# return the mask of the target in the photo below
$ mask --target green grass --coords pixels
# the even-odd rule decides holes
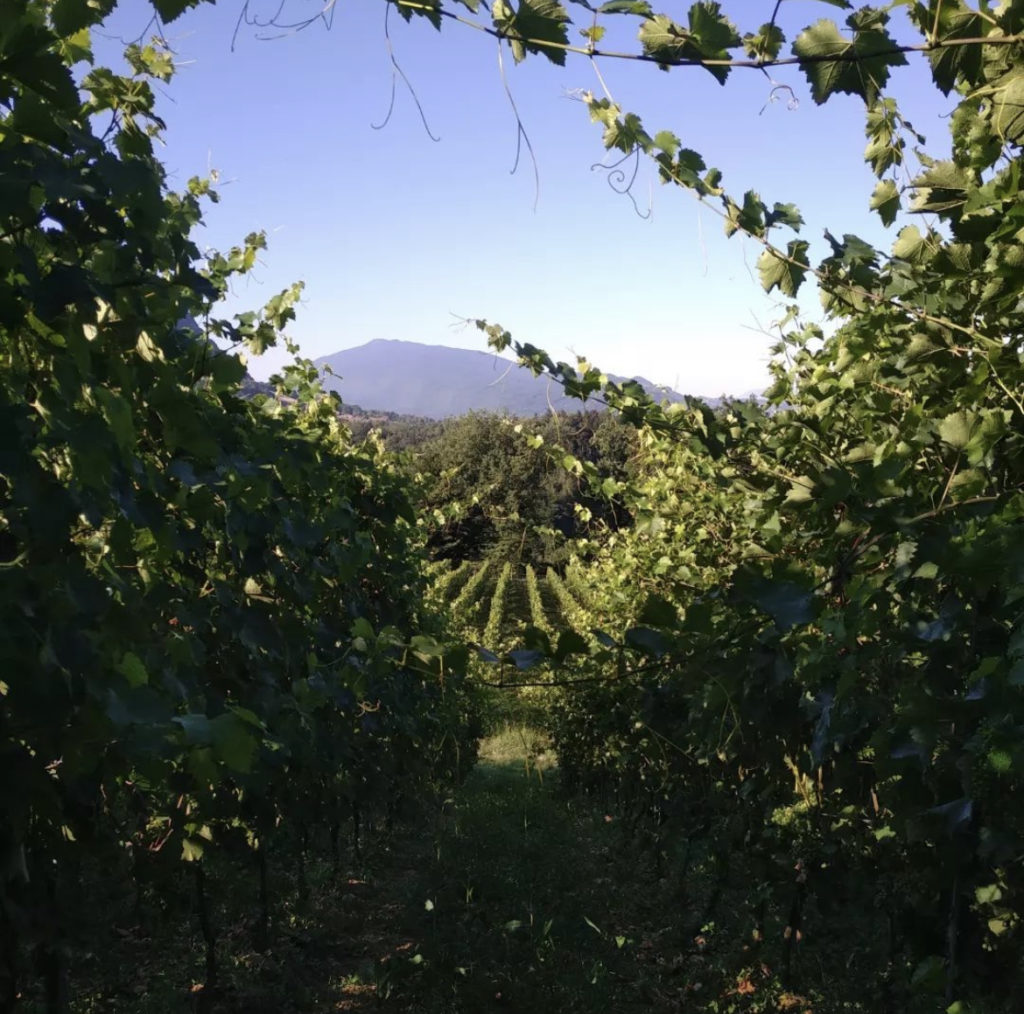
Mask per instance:
[[[483,742],[478,765],[461,789],[448,800],[433,834],[433,849],[417,875],[405,883],[403,932],[415,943],[409,952],[389,958],[386,1003],[398,1010],[437,1014],[490,1011],[561,1012],[695,1011],[736,1014],[864,1012],[870,1008],[843,998],[840,985],[831,1004],[781,989],[772,952],[751,942],[750,880],[739,874],[721,892],[714,887],[716,856],[699,841],[684,864],[670,848],[658,859],[593,798],[564,795],[547,736],[528,726],[509,724]],[[700,915],[714,906],[716,914],[703,925]],[[723,901],[713,906],[709,899],[720,894]]]
[[[272,853],[272,917],[269,948],[254,947],[255,884],[252,872],[210,865],[222,982],[215,993],[205,994],[194,985],[202,980],[202,943],[187,911],[165,921],[158,908],[145,905],[143,915],[98,908],[95,947],[75,946],[72,1010],[97,1014],[139,1014],[193,1010],[216,1014],[394,1010],[432,1014],[493,1011],[568,1012],[670,1011],[823,1014],[874,1009],[855,1002],[813,1000],[784,992],[771,968],[778,944],[752,945],[749,871],[740,856],[713,916],[709,915],[717,858],[704,842],[663,842],[648,849],[594,798],[565,795],[546,734],[524,723],[506,722],[483,742],[478,764],[462,786],[445,798],[421,801],[392,832],[379,825],[367,833],[359,859],[349,852],[334,872],[320,841],[309,858],[309,903],[299,903],[293,855],[284,848]],[[801,965],[808,992],[843,997],[863,988],[841,971],[854,935],[847,941],[815,940]],[[43,1010],[38,990],[24,1004],[29,1014]],[[182,883],[178,905],[190,905],[187,881]],[[844,983],[831,983],[831,969],[839,969]],[[178,877],[179,864],[169,862],[167,876]],[[771,940],[781,940],[781,926],[771,926]]]
[[[485,765],[524,765],[527,771],[532,770],[544,771],[554,766],[555,760],[549,737],[543,731],[521,724],[506,724],[482,742],[479,755],[481,763]]]
[[[591,800],[566,798],[562,793],[546,735],[525,726],[508,726],[483,742],[479,765],[449,804],[436,834],[434,854],[414,886],[407,905],[416,918],[409,928],[419,941],[415,964],[406,963],[394,993],[398,1009],[435,1013],[464,1011],[583,1012],[671,1009],[693,991],[686,977],[665,977],[666,947],[675,946],[672,918],[665,919],[665,903],[648,863],[628,860],[620,827]]]
[[[403,993],[408,1009],[425,1011],[534,1010],[607,1010],[618,986],[613,969],[621,964],[621,950],[613,938],[624,929],[609,914],[606,890],[613,836],[594,824],[590,816],[555,795],[551,781],[552,767],[546,739],[535,731],[518,727],[505,730],[484,743],[480,763],[450,807],[439,831],[433,861],[418,882],[419,929],[421,961]]]

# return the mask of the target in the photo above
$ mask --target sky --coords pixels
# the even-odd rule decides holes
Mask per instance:
[[[329,29],[321,20],[297,33],[238,24],[241,0],[224,0],[187,13],[164,28],[180,69],[160,94],[158,110],[168,124],[162,156],[174,188],[215,169],[222,201],[208,208],[200,247],[224,249],[254,230],[266,230],[269,246],[253,276],[237,285],[225,310],[252,309],[297,279],[306,282],[303,301],[290,332],[311,358],[384,337],[486,351],[484,336],[461,320],[485,317],[562,360],[580,355],[607,372],[644,377],[692,395],[746,394],[766,387],[772,323],[781,316],[780,302],[762,293],[756,276],[757,244],[738,236],[726,241],[720,220],[681,188],[661,186],[649,165],[640,163],[631,198],[614,192],[606,172],[591,168],[605,157],[600,132],[575,94],[603,87],[590,61],[570,55],[563,68],[535,56],[516,67],[506,49],[503,72],[536,155],[539,188],[525,151],[514,175],[517,128],[498,63],[496,40],[454,23],[439,32],[420,19],[408,25],[392,12],[389,24],[393,52],[422,105],[434,142],[400,78],[391,117],[384,126],[393,81],[381,0],[339,0]],[[724,185],[735,195],[753,187],[768,201],[795,202],[804,215],[812,257],[826,253],[822,231],[852,232],[886,247],[891,241],[867,207],[874,180],[863,162],[863,103],[842,95],[817,108],[798,69],[734,71],[724,88],[699,67],[663,73],[652,65],[604,60],[599,72],[616,102],[641,116],[649,133],[668,128],[724,173]],[[892,92],[932,150],[948,146],[945,116],[953,104],[933,89],[921,61],[912,56],[909,67],[894,70]],[[124,0],[95,46],[100,62],[110,62],[123,41],[153,31],[149,3]],[[843,13],[823,1],[786,0],[780,22],[789,37],[810,21]],[[769,14],[768,0],[734,0],[722,6],[745,31]],[[321,0],[284,0],[284,19],[300,20],[318,12]],[[248,366],[262,379],[282,363],[274,350]],[[281,0],[249,0],[248,13],[266,22]],[[683,4],[654,4],[683,19]],[[812,314],[817,304],[811,293],[801,301]],[[771,101],[775,83],[791,86]]]

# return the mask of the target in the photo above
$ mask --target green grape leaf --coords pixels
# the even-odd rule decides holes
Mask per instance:
[[[947,834],[952,835],[972,820],[974,808],[972,800],[965,797],[931,808],[926,812],[930,815],[939,818]]]
[[[793,241],[788,244],[786,256],[780,256],[774,249],[766,248],[759,257],[757,264],[758,272],[762,286],[767,293],[777,288],[787,297],[794,297],[801,286],[809,269],[807,254],[809,244],[805,241]]]
[[[780,577],[766,577],[754,571],[740,571],[736,578],[736,591],[742,600],[751,602],[764,612],[771,616],[779,630],[784,632],[796,626],[808,624],[816,615],[818,604],[813,591],[794,581]]]
[[[148,684],[149,678],[146,668],[141,659],[134,652],[127,652],[118,664],[117,669],[126,679],[131,686],[136,687]]]
[[[1006,750],[997,749],[989,752],[987,758],[990,767],[996,772],[1000,774],[1008,773],[1012,768],[1013,764],[1012,759],[1012,755]]]
[[[889,227],[895,220],[901,207],[899,191],[895,182],[890,179],[879,181],[874,190],[870,199],[869,208],[878,212],[883,224]]]
[[[792,627],[810,622],[814,614],[814,598],[810,592],[799,586],[786,582],[776,582],[763,591],[756,601],[759,606],[771,615],[780,629],[784,631]]]
[[[751,33],[744,36],[743,43],[746,54],[752,59],[766,60],[770,61],[778,58],[781,48],[785,41],[785,34],[773,23],[767,23],[762,25],[756,33]]]
[[[545,630],[536,626],[528,625],[523,633],[523,642],[526,649],[540,652],[543,657],[551,657],[553,653],[549,636]]]
[[[55,0],[50,13],[54,30],[60,38],[64,39],[101,22],[115,6],[115,0]]]
[[[186,11],[196,7],[203,2],[213,2],[213,0],[152,0],[154,8],[164,23],[173,22]]]
[[[965,204],[968,191],[973,187],[973,182],[965,169],[950,161],[936,162],[911,182],[916,192],[910,209],[916,212],[936,212],[947,211],[958,208]]]
[[[259,746],[259,740],[252,732],[250,726],[231,712],[216,717],[209,722],[211,742],[217,756],[231,771],[238,773],[249,773],[252,769],[253,761]]]
[[[963,0],[945,0],[936,8],[931,4],[919,8],[927,31],[936,30],[937,37],[945,42],[952,42],[958,39],[979,38],[986,34],[987,26],[981,14],[967,7]],[[976,80],[980,74],[983,58],[983,47],[970,45],[936,47],[928,53],[933,79],[944,94],[949,95],[959,79]]]
[[[907,226],[901,229],[893,246],[892,253],[893,257],[910,261],[919,260],[927,251],[926,242],[919,229],[915,226]]]
[[[586,654],[589,650],[589,645],[586,639],[574,630],[563,630],[559,634],[554,655],[555,660],[560,663],[565,661],[568,657],[574,654]]]
[[[646,0],[610,0],[597,8],[597,13],[618,14],[628,14],[645,17],[651,17],[654,11]]]
[[[970,443],[978,420],[976,415],[960,411],[949,415],[942,419],[938,426],[938,432],[942,441],[949,446],[958,450],[965,450]]]
[[[665,130],[657,132],[653,139],[653,145],[671,157],[675,157],[681,145],[680,139],[670,131]]]
[[[112,432],[123,454],[130,453],[135,442],[135,432],[131,407],[123,396],[104,387],[96,387],[94,391],[104,417]]]
[[[659,595],[652,593],[646,599],[638,615],[638,620],[642,623],[658,628],[673,628],[677,625],[679,620],[677,608],[671,602]]]
[[[1018,146],[1024,139],[1024,70],[1014,69],[991,87],[992,95],[991,120],[994,133],[1005,142]]]
[[[204,714],[193,713],[174,717],[173,722],[183,728],[187,742],[204,745],[209,745],[212,741],[212,732],[209,718]]]
[[[878,23],[855,31],[852,40],[843,36],[835,22],[824,18],[805,29],[795,40],[792,48],[809,83],[813,100],[818,104],[824,104],[836,91],[859,96],[869,105],[873,104],[888,80],[890,67],[907,64],[905,56],[896,50],[896,42]]]
[[[655,657],[659,657],[665,654],[667,650],[667,642],[664,636],[657,631],[647,627],[633,627],[626,631],[624,639],[625,644],[646,654]]]
[[[535,667],[545,660],[545,655],[542,651],[529,649],[516,649],[508,653],[508,656],[518,670],[525,671]]]
[[[932,955],[920,962],[915,968],[910,981],[911,989],[920,992],[941,994],[945,987],[946,975],[946,964],[943,958],[937,955]]]
[[[519,0],[518,7],[514,9],[506,0],[493,0],[492,15],[494,26],[510,44],[516,63],[524,60],[528,52],[542,54],[557,65],[565,65],[564,46],[568,45],[568,34],[566,26],[570,19],[564,8],[555,0]]]
[[[417,635],[410,639],[410,647],[415,655],[422,661],[426,661],[437,658],[443,657],[445,653],[444,645],[439,642],[434,638],[428,635]]]
[[[993,904],[1003,898],[1003,891],[998,883],[994,883],[984,886],[980,886],[975,889],[975,899],[980,904]]]
[[[802,215],[796,205],[789,203],[783,204],[776,202],[764,218],[767,229],[779,224],[785,225],[798,233],[804,222]]]
[[[699,2],[692,5],[688,13],[688,28],[683,27],[664,14],[657,14],[642,23],[638,36],[646,54],[654,59],[664,68],[676,64],[699,64],[703,61],[726,61],[730,58],[729,50],[740,45],[741,40],[734,26],[722,13],[719,3]],[[706,69],[721,83],[726,82],[730,69],[727,65],[704,65]]]
[[[201,860],[203,856],[205,845],[202,839],[191,837],[182,840],[182,852],[181,857],[184,862],[197,862]]]

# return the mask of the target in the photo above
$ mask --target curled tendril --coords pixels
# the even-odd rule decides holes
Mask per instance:
[[[393,113],[396,99],[397,82],[399,77],[405,85],[417,109],[424,129],[428,137],[436,143],[440,141],[440,137],[435,135],[431,129],[424,110],[416,92],[404,71],[397,60],[391,39],[389,21],[392,4],[387,2],[385,10],[384,33],[388,54],[392,67],[391,90],[389,105],[386,114],[380,123],[371,123],[371,127],[376,130],[383,129],[389,122]]]
[[[277,8],[270,17],[262,18],[252,11],[251,0],[244,0],[232,37],[231,49],[234,50],[239,32],[243,25],[259,29],[275,29],[274,33],[258,32],[256,37],[263,41],[275,39],[300,32],[319,22],[329,31],[332,27],[339,0],[322,0],[316,12],[308,17],[288,22],[282,18],[289,0],[278,0]],[[392,69],[391,93],[387,111],[382,121],[371,125],[375,129],[381,129],[387,125],[393,113],[396,99],[397,82],[400,77],[415,104],[425,131],[435,143],[441,139],[432,132],[423,107],[414,88],[396,58],[389,30],[389,15],[395,0],[386,0],[384,32],[387,50]]]
[[[535,194],[533,208],[535,212],[539,203],[540,187],[539,167],[532,143],[521,117],[506,76],[502,51],[502,41],[499,37],[497,52],[499,71],[503,87],[516,121],[517,128],[516,141],[516,152],[510,175],[515,175],[518,169],[524,143],[530,157],[534,173]]]
[[[273,28],[277,31],[273,34],[257,35],[262,40],[274,39],[304,30],[317,22],[322,22],[328,30],[332,27],[337,0],[324,0],[317,12],[309,17],[292,22],[282,21],[282,16],[289,0],[280,0],[277,9],[271,17],[262,19],[251,11],[250,0],[245,0],[240,11],[232,37],[231,50],[234,50],[240,28],[244,25],[261,29]]]
[[[646,211],[642,212],[632,191],[638,175],[641,152],[639,146],[635,146],[615,163],[607,164],[602,162],[591,164],[591,171],[604,171],[609,186],[617,193],[628,197],[632,204],[635,212],[640,218],[646,220],[650,218],[652,213],[650,205]],[[628,160],[632,160],[632,172],[622,168]]]
[[[786,104],[787,109],[791,111],[796,110],[799,106],[799,100],[793,90],[789,85],[780,83],[773,80],[769,79],[772,87],[769,93],[769,98],[759,112],[760,116],[768,107],[779,100],[780,93],[788,93]]]

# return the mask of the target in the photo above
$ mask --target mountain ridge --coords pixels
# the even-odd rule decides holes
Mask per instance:
[[[525,418],[553,411],[578,411],[584,403],[566,396],[557,382],[548,377],[535,377],[529,370],[493,353],[393,339],[374,339],[365,344],[314,359],[326,388],[337,392],[345,403],[361,406],[362,410],[391,412],[440,420],[474,411],[504,412]],[[684,397],[675,391],[666,391],[643,377],[630,378],[609,374],[609,379],[621,383],[634,378],[655,398],[678,402]]]

